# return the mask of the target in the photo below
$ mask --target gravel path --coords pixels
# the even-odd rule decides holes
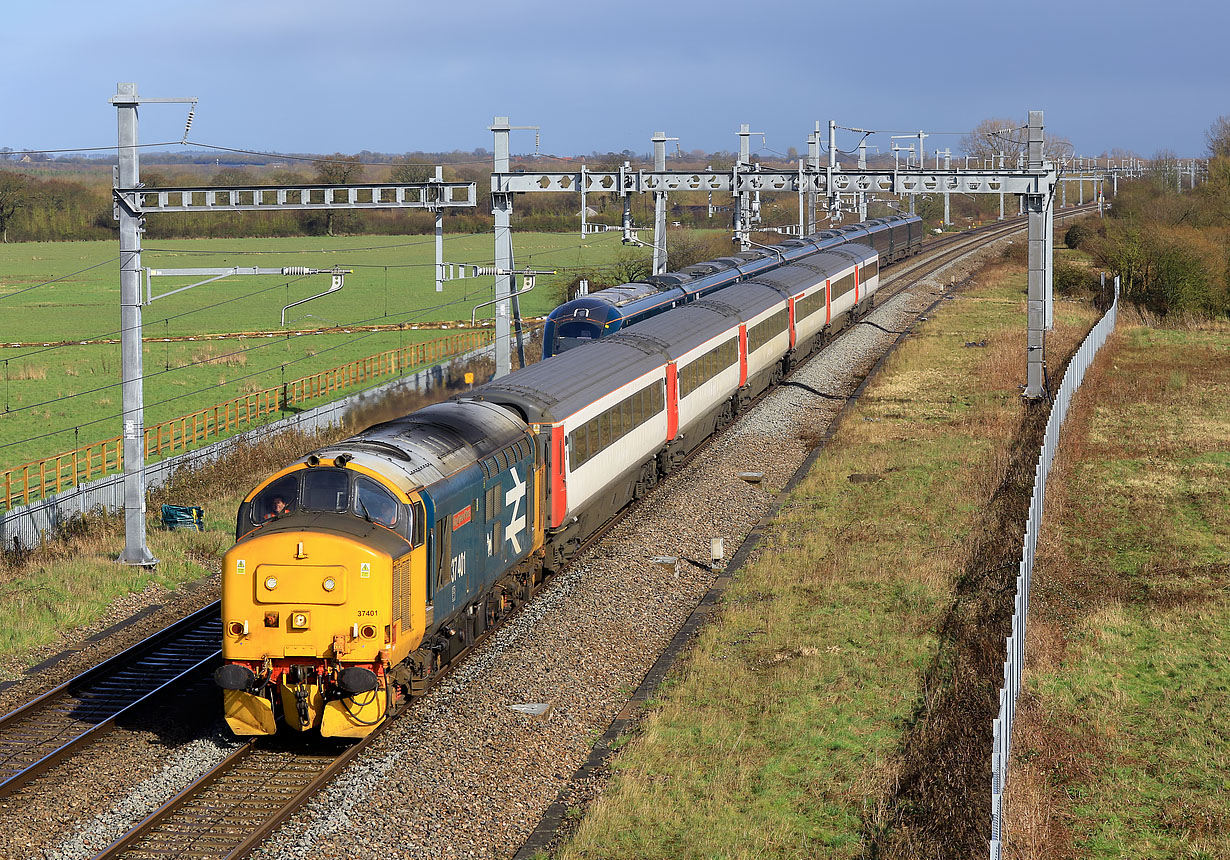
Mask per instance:
[[[395,725],[255,855],[262,858],[427,856],[453,858],[510,856],[525,838],[712,582],[712,572],[682,561],[677,578],[648,562],[656,554],[707,562],[711,537],[723,536],[728,556],[764,513],[842,403],[807,390],[833,395],[849,394],[895,336],[862,324],[793,375],[793,382],[768,396],[701,456],[662,484],[639,510],[615,528]],[[85,755],[43,777],[0,805],[0,857],[60,859],[88,856],[167,799],[232,749],[211,702],[192,724],[115,733]],[[115,635],[91,644],[83,633],[67,659],[0,694],[0,708],[8,709],[217,597],[216,576],[183,593],[147,592],[118,603],[96,631],[151,603],[162,608]],[[902,330],[952,282],[998,251],[993,247],[959,261],[876,310],[870,319],[887,330]],[[545,719],[524,716],[509,705],[548,702],[552,709]],[[759,486],[738,480],[737,472],[763,471]]]

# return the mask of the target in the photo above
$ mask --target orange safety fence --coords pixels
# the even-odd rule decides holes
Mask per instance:
[[[244,395],[144,429],[146,457],[187,450],[200,442],[251,427],[261,419],[284,410],[289,405],[327,396],[380,377],[389,376],[466,353],[490,342],[494,338],[491,329],[460,333],[380,353],[270,388]],[[123,436],[118,436],[1,471],[0,478],[6,510],[38,500],[123,468]]]

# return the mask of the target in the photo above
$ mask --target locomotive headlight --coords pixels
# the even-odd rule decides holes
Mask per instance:
[[[275,576],[270,576],[265,580],[264,584],[267,590],[272,591],[277,587],[278,581]]]
[[[296,612],[291,615],[290,621],[290,625],[292,629],[304,630],[309,628],[310,618],[309,613],[305,612]]]
[[[331,577],[324,579],[322,586],[326,592],[332,592],[336,587],[336,580]]]

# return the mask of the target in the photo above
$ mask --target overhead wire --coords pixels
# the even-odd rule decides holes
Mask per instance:
[[[79,397],[98,393],[121,386],[124,381],[118,381],[94,388],[15,408],[6,408],[6,414],[15,413],[50,405]],[[216,361],[270,345],[277,341],[268,341],[257,346],[181,365],[173,369],[169,368],[145,374],[135,379],[141,381],[182,369]],[[55,347],[49,347],[34,353],[29,353],[17,356],[12,360],[42,353],[58,347],[80,345],[75,342],[70,344],[60,344]],[[261,292],[282,288],[307,276],[299,278],[267,288]],[[155,324],[160,321],[169,324],[169,320],[195,312],[191,311],[151,322]],[[213,307],[248,296],[246,295],[216,303]],[[120,329],[120,333],[129,329]]]
[[[177,319],[247,298],[282,288],[308,276],[301,276],[288,281],[279,283],[272,286],[218,301],[211,304],[165,317],[152,320],[147,324],[155,324],[173,319]],[[88,341],[111,337],[115,335],[121,335],[126,331],[132,330],[122,327],[116,329],[48,346],[26,353],[14,356],[9,360],[14,360],[32,357],[58,349],[83,345]]]
[[[9,150],[3,151],[6,156],[41,154],[51,154],[115,150],[124,149],[157,147],[178,145],[180,141],[163,142],[127,145],[116,144],[105,146],[79,147],[75,148],[43,149]]]

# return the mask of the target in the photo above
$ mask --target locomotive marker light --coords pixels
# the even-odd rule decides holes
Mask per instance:
[[[270,576],[265,580],[264,584],[266,589],[270,591],[274,590],[277,586],[278,581],[276,577]]]

